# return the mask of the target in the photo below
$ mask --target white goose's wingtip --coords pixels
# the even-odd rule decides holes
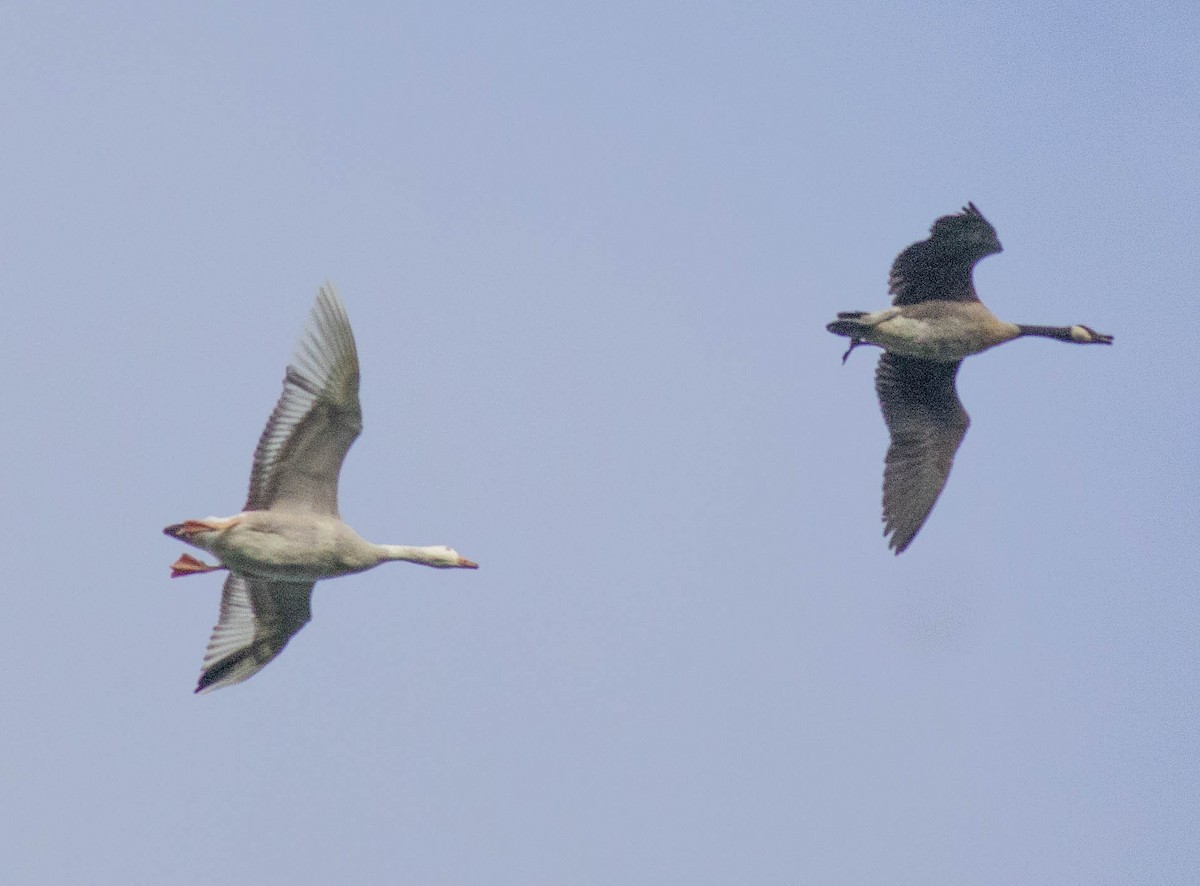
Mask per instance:
[[[194,690],[194,694],[204,694],[243,682],[258,672],[266,662],[260,662],[255,660],[250,650],[242,650],[205,668],[202,672]]]
[[[193,691],[195,695],[207,694],[224,687],[241,681],[224,681],[214,679],[210,680],[208,670],[201,674]]]
[[[478,569],[479,567],[477,563],[461,556],[457,565],[461,568]]]

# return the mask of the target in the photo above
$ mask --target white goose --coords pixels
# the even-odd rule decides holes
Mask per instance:
[[[190,520],[164,528],[166,534],[218,556],[222,565],[208,565],[184,553],[172,567],[172,577],[228,569],[218,620],[210,638],[196,692],[205,692],[245,681],[274,659],[310,618],[310,601],[317,580],[365,571],[387,561],[404,561],[442,568],[478,568],[476,564],[446,546],[376,545],[364,540],[338,517],[337,486],[343,458],[362,429],[357,351],[346,312],[331,284],[319,289],[307,330],[286,373],[283,391],[256,447],[248,497],[242,512],[231,517]]]

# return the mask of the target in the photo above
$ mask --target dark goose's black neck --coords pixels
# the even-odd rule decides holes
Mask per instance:
[[[1071,327],[1060,327],[1029,325],[1022,325],[1018,324],[1021,336],[1036,336],[1052,338],[1064,341],[1074,341],[1071,332]]]

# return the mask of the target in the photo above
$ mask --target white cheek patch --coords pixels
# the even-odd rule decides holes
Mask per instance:
[[[1087,343],[1092,341],[1092,337],[1084,327],[1077,325],[1070,327],[1070,333],[1072,340],[1078,343]]]

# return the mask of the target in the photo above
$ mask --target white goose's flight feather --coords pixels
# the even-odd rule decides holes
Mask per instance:
[[[321,287],[306,331],[287,370],[283,390],[261,436],[254,457],[248,498],[243,510],[303,511],[338,516],[337,487],[340,470],[347,452],[362,429],[362,415],[358,395],[360,373],[355,342],[344,307],[331,286]]]
[[[279,654],[290,640],[310,619],[311,595],[315,582],[280,582],[231,572],[224,585],[218,622],[214,628],[203,660],[202,673],[195,691],[205,692],[242,682],[259,671]]]

